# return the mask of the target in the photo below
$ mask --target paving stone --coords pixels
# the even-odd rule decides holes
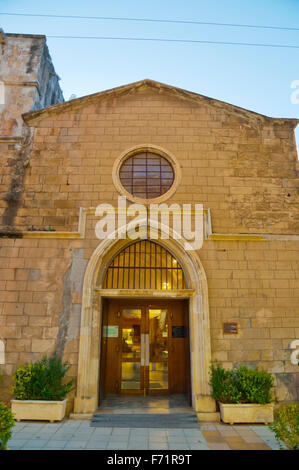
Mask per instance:
[[[172,437],[168,437],[168,440],[169,444],[174,443],[172,444],[180,443],[184,444],[182,443],[188,444],[188,440],[183,438],[177,437],[178,438]]]
[[[108,444],[102,444],[96,445],[98,444],[86,444],[88,445],[84,448],[87,450],[105,450],[107,445]]]
[[[150,446],[161,446],[159,445],[166,447],[164,446],[168,446],[168,441],[166,440],[149,440],[148,442]]]
[[[149,431],[149,435],[152,436],[167,436],[168,432],[167,433],[167,429],[154,429],[150,428]]]
[[[29,441],[26,439],[11,439],[8,444],[8,448],[9,447],[12,449],[20,449]]]
[[[240,434],[233,429],[219,429],[218,427],[218,432],[223,436],[239,436]]]
[[[231,449],[245,449],[251,446],[245,442],[241,437],[224,437],[225,442],[228,444]]]
[[[39,433],[33,433],[27,432],[26,430],[21,434],[22,438],[24,438],[28,440],[35,438],[38,434]]]
[[[207,424],[203,423],[203,425],[201,422],[200,427],[201,431],[217,430],[217,426],[214,424]]]
[[[231,450],[228,444],[226,443],[208,443],[209,449],[212,450]]]
[[[148,437],[146,436],[133,436],[135,437],[130,436],[129,438],[129,442],[146,442],[148,441]]]
[[[145,445],[141,444],[137,444],[135,445],[128,445],[127,450],[148,450],[149,448],[148,444],[143,444]]]
[[[206,440],[204,438],[200,439],[188,439],[187,437],[187,443],[190,445],[205,444],[206,444]]]
[[[149,442],[130,442],[127,444],[127,448],[129,449],[133,449],[135,448],[140,450],[143,449],[147,449],[149,445]]]
[[[153,444],[149,443],[149,450],[169,450],[169,448],[167,444],[163,445],[164,444]]]
[[[48,447],[46,446],[42,449],[40,450],[55,451],[61,451],[65,449],[62,447]]]
[[[189,445],[187,444],[169,444],[168,449],[171,450],[189,450],[191,449]]]
[[[268,445],[267,445],[264,443],[253,443],[251,444],[250,445],[250,450],[271,450]]]
[[[130,436],[148,436],[149,434],[149,429],[141,428],[137,429],[139,430],[134,429],[130,429]]]
[[[268,441],[267,444],[272,450],[281,450],[281,449],[278,443],[276,442],[274,442]],[[283,449],[286,449],[285,445],[284,447],[283,445]]]
[[[65,447],[66,443],[65,441],[49,440],[51,441],[48,441],[44,448],[44,449],[49,448],[63,449]]]
[[[149,449],[154,450],[183,450],[234,449],[262,450],[279,448],[274,435],[266,426],[232,426],[201,423],[200,429],[164,428],[114,428],[110,427],[92,428],[89,421],[64,421],[58,425],[49,423],[23,423],[18,426],[17,432],[13,432],[12,438],[7,445],[12,449],[51,449],[56,450],[65,449],[99,449],[120,450],[124,449],[137,450]]]
[[[22,450],[29,449],[40,449],[44,447],[48,442],[48,440],[34,440],[30,441],[27,441],[23,447],[22,446]]]
[[[210,450],[208,445],[206,444],[190,444],[190,450]]]
[[[112,431],[112,435],[129,435],[130,431],[130,428],[120,428],[115,427]]]
[[[250,444],[257,443],[261,443],[265,442],[258,436],[257,435],[253,436],[243,436],[244,441]]]
[[[174,435],[182,435],[183,437],[184,433],[184,429],[169,429],[168,428],[167,433],[169,436]]]
[[[75,441],[76,440],[68,442],[65,446],[64,449],[65,450],[69,450],[71,449],[76,450],[85,449],[87,445],[87,441],[83,442],[81,440]]]
[[[69,434],[64,434],[62,435],[57,435],[59,436],[54,435],[53,438],[54,440],[58,441],[62,441],[67,442],[73,439],[77,439],[78,441],[78,436],[74,435],[76,434],[67,435]]]
[[[199,432],[194,434],[191,434],[187,432],[184,432],[184,436],[188,439],[204,439],[204,437],[203,433]]]
[[[112,443],[108,443],[107,447],[105,448],[108,450],[126,450],[127,448],[127,443],[123,444],[125,443],[115,443],[117,444]]]
[[[110,428],[95,428],[94,435],[111,435],[112,433],[113,428],[112,427]]]

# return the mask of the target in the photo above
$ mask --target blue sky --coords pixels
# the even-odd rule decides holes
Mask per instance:
[[[146,78],[152,79],[218,99],[274,117],[299,117],[299,104],[291,103],[292,82],[299,79],[299,49],[291,49],[226,45],[212,45],[79,39],[61,39],[47,38],[48,45],[66,100],[72,95],[82,96]],[[184,0],[151,0],[146,2],[139,0],[87,0],[83,1],[55,0],[42,2],[35,0],[0,0],[0,12],[42,14],[149,18],[277,26],[299,28],[299,0]],[[7,32],[53,35],[147,37],[217,41],[299,45],[299,31],[291,31],[215,26],[95,20],[23,17],[0,15],[0,26]],[[296,133],[299,142],[299,128]]]

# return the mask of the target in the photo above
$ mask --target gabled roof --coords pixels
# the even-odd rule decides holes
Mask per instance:
[[[257,113],[231,104],[186,90],[148,79],[145,79],[140,81],[88,95],[79,98],[54,105],[39,110],[28,112],[22,115],[25,122],[29,124],[36,119],[45,117],[53,114],[67,111],[70,109],[80,108],[85,105],[94,103],[106,98],[120,96],[125,94],[132,93],[137,90],[150,88],[159,92],[164,92],[183,100],[191,101],[203,105],[210,105],[230,114],[238,115],[248,120],[260,121],[264,122],[270,120],[279,123],[289,123],[290,127],[295,127],[299,121],[299,119],[285,118],[274,118]]]

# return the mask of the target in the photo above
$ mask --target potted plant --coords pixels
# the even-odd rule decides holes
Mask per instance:
[[[12,431],[12,427],[15,425],[14,418],[12,411],[7,406],[0,402],[0,450],[8,450],[7,443],[11,437]]]
[[[11,437],[12,431],[12,429],[15,424],[13,414],[11,411],[7,406],[0,402],[0,450],[8,450],[7,443]],[[2,380],[2,376],[0,371],[0,383]]]
[[[38,362],[26,364],[17,368],[13,377],[15,384],[12,388],[12,394],[16,397],[11,402],[13,412],[17,421],[24,420],[48,420],[52,422],[64,419],[67,401],[66,396],[73,388],[73,379],[65,383],[63,380],[70,366],[62,362],[61,358],[54,354],[50,358],[44,357]]]
[[[274,416],[275,419],[273,423],[268,426],[274,433],[277,441],[281,449],[299,450],[299,402],[296,403],[285,405],[275,411]]]
[[[274,380],[272,375],[268,371],[251,369],[246,366],[241,366],[231,370],[226,370],[218,364],[216,366],[212,365],[210,369],[210,384],[212,388],[212,396],[219,404],[221,421],[232,424],[237,423],[271,423],[273,420],[273,404],[272,389]]]

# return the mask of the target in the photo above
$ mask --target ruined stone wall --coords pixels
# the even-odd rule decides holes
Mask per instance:
[[[5,99],[0,104],[0,166],[1,170],[0,181],[1,194],[0,209],[4,229],[13,229],[16,209],[20,206],[24,189],[24,181],[26,170],[29,164],[28,154],[30,147],[33,132],[24,125],[22,114],[26,112],[59,103],[64,101],[61,89],[58,82],[59,78],[56,74],[47,48],[45,36],[35,35],[9,34],[2,34],[2,41],[0,45],[0,83],[4,90],[0,97]]]
[[[39,35],[5,34],[4,40],[0,45],[0,79],[4,86],[4,95],[5,99],[4,103],[0,103],[0,136],[21,136],[23,124],[22,113],[59,103],[64,101],[61,89],[58,82],[59,78],[55,72],[47,46],[45,36]]]
[[[70,376],[77,376],[80,315],[83,278],[87,263],[99,242],[95,236],[96,217],[87,216],[86,239],[25,239],[21,232],[32,228],[77,231],[80,207],[94,207],[103,202],[116,205],[118,195],[112,180],[113,163],[119,155],[135,145],[157,145],[176,156],[182,171],[182,181],[176,192],[166,203],[203,203],[206,210],[211,208],[213,232],[236,233],[298,234],[297,158],[292,123],[228,112],[225,107],[194,103],[155,90],[145,89],[127,95],[71,107],[65,111],[41,116],[32,121],[21,198],[10,227],[19,233],[19,238],[2,238],[0,253],[0,333],[6,343],[5,385],[7,391],[15,367],[27,360],[33,360],[57,349],[72,365]],[[275,374],[277,399],[283,401],[298,400],[298,367],[290,363],[290,342],[299,338],[299,241],[231,242],[206,240],[198,253],[206,272],[209,290],[212,356],[228,367],[240,363],[263,367]],[[239,335],[224,335],[222,328],[223,321],[236,321],[239,325]],[[5,212],[5,198],[9,191],[4,174],[2,199]]]

